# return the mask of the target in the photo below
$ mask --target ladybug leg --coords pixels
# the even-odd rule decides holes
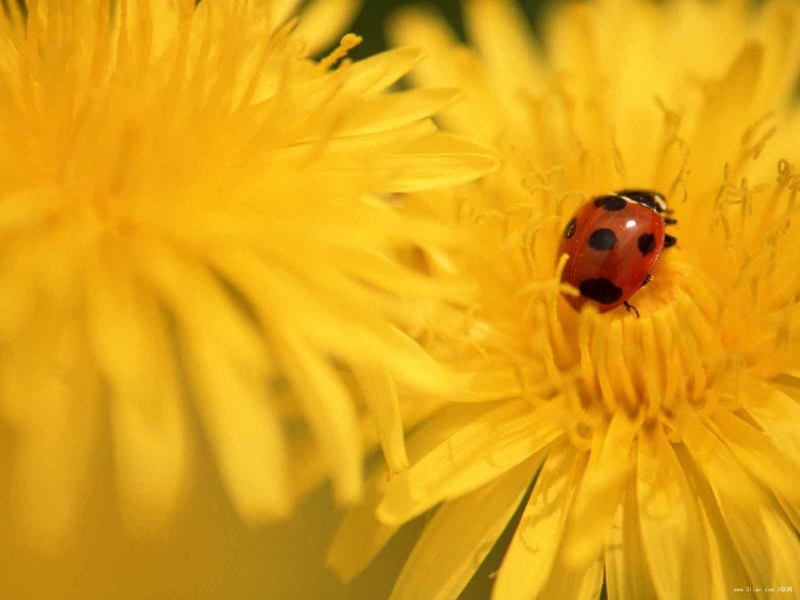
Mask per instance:
[[[678,223],[677,219],[672,218],[668,217],[664,217],[663,220],[666,226],[667,225],[675,225]]]
[[[674,246],[677,242],[677,238],[671,235],[667,234],[665,235],[664,244],[664,248],[668,248]]]
[[[643,282],[640,287],[644,287],[645,286],[651,282],[653,278],[653,275],[650,273],[648,273],[645,278]]]
[[[637,318],[640,318],[640,314],[636,307],[630,304],[626,301],[625,300],[624,304],[626,311],[630,313],[632,311],[634,312]]]

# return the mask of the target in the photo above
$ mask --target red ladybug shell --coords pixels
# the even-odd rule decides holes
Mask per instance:
[[[609,311],[624,303],[649,280],[650,273],[665,246],[665,223],[658,211],[661,204],[643,203],[640,199],[634,200],[627,196],[612,194],[595,198],[581,206],[565,228],[558,251],[559,257],[565,253],[569,255],[561,280],[580,290],[580,296],[564,296],[577,311],[589,301],[595,301],[600,313]]]

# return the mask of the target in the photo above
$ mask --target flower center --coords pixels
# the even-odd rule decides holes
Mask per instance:
[[[589,443],[592,430],[622,411],[647,427],[660,423],[669,429],[676,414],[685,407],[701,409],[711,400],[706,390],[726,360],[718,326],[722,313],[722,304],[707,280],[684,260],[679,250],[673,250],[657,264],[654,281],[634,295],[641,317],[626,312],[623,307],[602,316],[590,305],[578,314],[564,299],[562,286],[552,286],[543,293],[532,298],[528,311],[529,353],[537,357],[544,368],[539,372],[530,372],[530,380],[524,385],[533,393],[547,392],[548,388],[563,395],[570,409],[574,433]]]
[[[579,315],[565,313],[569,307],[559,302],[560,320],[551,319],[550,328],[557,323],[573,332],[572,352],[560,354],[565,366],[577,363],[577,367],[565,372],[578,376],[566,384],[571,406],[578,422],[588,425],[597,419],[608,421],[615,413],[624,412],[633,420],[641,420],[646,427],[661,423],[669,428],[675,415],[687,407],[702,409],[710,400],[707,390],[725,359],[718,326],[722,306],[702,276],[696,273],[676,254],[665,259],[651,288],[641,290],[635,298],[642,317],[627,315],[602,316],[590,308]],[[573,338],[577,328],[577,345]]]
[[[655,265],[653,281],[631,298],[641,316],[626,312],[623,306],[602,315],[590,304],[577,313],[563,296],[571,290],[560,282],[565,260],[553,267],[564,220],[541,214],[532,206],[517,206],[504,213],[488,212],[475,217],[476,237],[481,243],[471,257],[471,272],[477,275],[486,294],[468,330],[469,349],[496,359],[497,364],[511,364],[513,373],[501,375],[498,367],[489,386],[505,380],[508,391],[514,386],[533,402],[561,401],[565,407],[565,424],[577,445],[590,447],[593,431],[606,426],[615,415],[623,413],[646,428],[660,425],[669,433],[683,410],[710,411],[718,397],[709,391],[719,374],[730,370],[733,355],[722,334],[726,312],[719,286],[690,261],[681,247],[670,248]]]

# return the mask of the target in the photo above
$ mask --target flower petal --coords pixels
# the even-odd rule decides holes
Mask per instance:
[[[135,280],[124,266],[128,261],[116,260],[112,263],[99,257],[94,266],[87,269],[89,282],[87,287],[89,339],[108,385],[115,461],[123,517],[132,533],[141,533],[149,527],[160,528],[175,513],[184,486],[188,459],[188,443],[182,406],[183,394],[175,353],[165,318],[151,293]],[[109,247],[107,256],[114,252]]]
[[[584,569],[573,569],[567,566],[561,555],[556,561],[553,571],[540,597],[545,599],[556,598],[583,600],[598,600],[603,584],[604,565],[602,560],[594,561]]]
[[[563,531],[569,508],[585,466],[585,460],[565,439],[553,445],[542,467],[521,520],[501,565],[494,591],[494,598],[503,600],[515,598],[524,599],[541,597],[541,592],[554,570],[561,543]]]
[[[377,507],[383,498],[388,482],[388,474],[384,468],[378,468],[370,478],[362,501],[347,512],[336,533],[326,559],[327,563],[343,581],[349,581],[363,569],[384,546],[400,527],[400,524],[386,525],[376,518]],[[416,462],[450,434],[482,413],[488,412],[489,408],[474,405],[464,410],[457,406],[443,408],[428,418],[432,411],[441,406],[435,403],[420,402],[418,407],[408,410],[405,416],[406,428],[410,429],[419,422],[423,421],[410,437],[408,444],[410,458]]]
[[[543,449],[563,432],[553,416],[552,405],[535,406],[523,401],[507,403],[466,424],[411,467],[391,481],[384,499],[378,509],[378,518],[389,524],[405,521],[423,512],[440,501],[457,497],[487,483]]]
[[[185,356],[188,377],[193,389],[201,420],[211,441],[211,447],[234,505],[245,519],[256,522],[285,515],[289,507],[285,449],[280,423],[267,397],[267,377],[270,363],[254,324],[248,321],[206,268],[183,263],[167,245],[147,246],[137,246],[140,264],[146,265],[144,271],[175,315]]]
[[[541,79],[541,68],[537,60],[539,54],[533,33],[527,25],[527,18],[515,0],[468,0],[465,4],[465,23],[470,40],[474,40],[482,56],[486,60],[491,76],[507,90],[512,90],[533,85]]]
[[[300,21],[296,29],[297,34],[307,42],[306,52],[311,55],[317,53],[336,42],[341,31],[345,31],[352,24],[364,0],[314,0],[304,8],[299,16]]]
[[[709,579],[695,576],[698,571],[704,573],[709,571],[709,561],[704,545],[697,538],[697,532],[701,530],[702,524],[694,494],[673,449],[661,430],[657,428],[652,437],[640,436],[638,446],[637,479],[636,489],[638,526],[641,536],[641,549],[649,567],[654,589],[658,591],[658,598],[710,598]]]
[[[465,94],[464,100],[444,111],[440,117],[445,127],[471,135],[476,139],[486,142],[491,142],[502,128],[495,106],[496,99],[488,80],[485,68],[471,51],[459,45],[451,28],[443,18],[429,10],[413,7],[400,10],[389,23],[389,37],[395,45],[418,45],[426,51],[427,57],[413,72],[414,79],[423,85],[451,86],[464,88]]]
[[[606,432],[599,431],[595,434],[589,462],[578,492],[570,509],[571,513],[566,528],[563,553],[568,565],[574,568],[583,568],[595,560],[602,550],[606,538],[608,525],[613,517],[624,490],[626,481],[633,472],[632,444],[636,429],[623,413],[618,413],[612,420]]]
[[[24,340],[17,342],[4,366],[13,369],[14,386],[3,385],[3,394],[22,394],[34,419],[25,419],[15,437],[13,470],[10,474],[15,519],[24,540],[46,553],[61,550],[84,504],[85,492],[89,482],[88,472],[99,447],[98,439],[101,429],[101,380],[85,343],[83,320],[78,314],[50,308],[38,312],[35,326]]]
[[[370,134],[394,129],[433,115],[446,106],[456,101],[460,95],[460,90],[451,88],[438,88],[436,89],[418,89],[377,96],[370,96],[356,100],[352,104],[335,132],[334,137],[341,137]]]
[[[639,519],[639,508],[637,499],[635,482],[631,481],[627,488],[622,502],[618,505],[606,540],[605,553],[607,591],[609,600],[635,600],[639,598],[656,598],[647,564],[643,555],[642,540]]]
[[[743,408],[748,413],[783,452],[794,461],[800,461],[800,401],[800,379],[798,379],[798,391],[794,399],[774,386],[766,384],[757,383],[747,390],[747,398]],[[776,382],[783,381],[779,378]]]
[[[403,430],[403,426],[395,383],[386,369],[363,367],[354,367],[353,370],[362,392],[366,404],[374,421],[383,450],[387,464],[392,471],[397,472],[401,471],[408,466],[408,458],[406,452]]]
[[[378,468],[365,485],[365,492],[361,501],[347,512],[340,522],[326,557],[326,565],[344,582],[348,582],[365,568],[396,533],[401,525],[386,525],[375,518],[375,510],[382,498],[386,483],[387,474],[384,468]]]
[[[762,82],[765,87],[762,91],[763,105],[771,105],[776,102],[781,103],[792,97],[791,90],[796,84],[796,75],[800,67],[800,9],[795,2],[778,0],[763,5],[759,23],[761,38],[766,45],[765,64],[765,71]]]
[[[273,32],[281,26],[290,18],[294,15],[298,7],[302,4],[303,0],[274,0],[269,4],[270,12],[270,18],[273,25]]]
[[[397,580],[391,595],[392,600],[410,600],[420,598],[435,600],[456,599],[469,581],[497,540],[514,513],[538,466],[537,462],[528,460],[486,485],[466,495],[442,505],[428,522]],[[458,543],[442,553],[442,540],[458,539]]]
[[[773,440],[742,419],[726,411],[720,411],[711,417],[720,437],[724,439],[738,461],[756,481],[760,481],[765,489],[771,489],[779,492],[791,501],[796,510],[800,510],[800,489],[790,474],[800,474],[800,460],[794,460],[777,444],[778,440]],[[789,417],[785,414],[784,419]]]
[[[349,503],[358,500],[361,493],[362,461],[362,451],[354,408],[340,379],[328,362],[327,357],[316,352],[292,330],[283,330],[275,327],[273,341],[291,384],[320,445],[321,451],[329,462],[333,477],[334,492],[339,503]]]
[[[273,322],[281,323],[285,327],[293,326],[296,335],[304,336],[313,347],[326,348],[332,356],[348,360],[357,360],[368,365],[388,365],[392,374],[397,380],[428,391],[446,393],[448,377],[441,367],[412,339],[388,323],[366,302],[358,302],[366,293],[351,280],[347,280],[339,273],[323,269],[305,269],[302,279],[277,270],[267,262],[244,252],[219,253],[212,257],[216,265],[249,300],[260,321],[266,326]]]
[[[363,94],[375,94],[383,91],[395,83],[410,71],[412,67],[423,58],[423,52],[417,48],[406,47],[392,49],[348,65],[348,84],[356,89],[363,90]]]
[[[720,456],[720,464],[727,466],[725,471],[709,468],[709,461],[701,463],[697,461],[698,437],[714,435],[709,431],[704,434],[695,428],[692,438],[692,446],[686,444],[700,471],[700,477],[707,476],[709,485],[700,497],[710,511],[719,510],[715,529],[724,528],[729,532],[733,547],[741,560],[751,585],[760,586],[759,581],[781,581],[794,577],[800,577],[800,564],[795,558],[800,555],[800,540],[784,518],[781,512],[769,496],[758,488],[747,472],[739,465],[730,449],[722,444],[713,444],[714,449]]]
[[[750,582],[736,550],[724,520],[721,515],[714,495],[705,479],[683,446],[677,445],[674,449],[698,502],[703,528],[699,536],[705,540],[709,560],[710,572],[711,598],[726,598],[734,587],[746,587]]]
[[[471,181],[498,168],[498,163],[495,157],[484,147],[457,136],[444,133],[435,133],[416,142],[406,151],[397,153],[377,161],[374,166],[377,172],[385,172],[388,176],[386,190],[396,192],[409,192],[450,186]]]
[[[702,475],[717,489],[726,489],[732,497],[738,496],[741,503],[747,505],[753,505],[761,499],[757,489],[743,471],[726,445],[712,433],[707,424],[694,414],[686,412],[680,426],[681,437],[682,441]],[[741,474],[745,481],[741,485],[734,473]]]

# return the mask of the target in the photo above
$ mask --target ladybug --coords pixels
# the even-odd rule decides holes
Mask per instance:
[[[627,189],[594,198],[581,206],[567,224],[559,246],[558,257],[567,252],[569,256],[561,281],[579,289],[580,295],[576,297],[564,295],[576,311],[589,301],[596,302],[600,313],[612,310],[621,304],[639,316],[638,310],[628,303],[628,299],[652,279],[651,272],[663,249],[676,245],[677,239],[665,232],[665,226],[677,224],[676,220],[665,215],[671,214],[664,196],[654,191],[639,189]]]

